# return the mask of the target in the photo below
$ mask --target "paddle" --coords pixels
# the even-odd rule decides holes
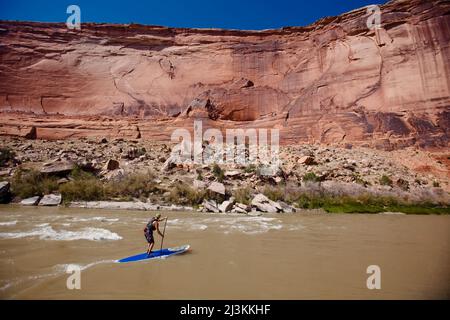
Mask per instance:
[[[161,242],[161,248],[160,250],[162,251],[163,244],[165,233],[166,226],[168,218],[167,216],[166,219],[163,231],[163,236]]]

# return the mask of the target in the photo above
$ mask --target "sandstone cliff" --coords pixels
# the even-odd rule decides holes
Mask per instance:
[[[50,139],[89,136],[115,136],[161,140],[169,138],[173,129],[181,126],[190,127],[194,118],[202,118],[205,126],[224,128],[233,127],[280,128],[282,144],[312,143],[335,144],[351,143],[390,150],[411,146],[448,148],[450,120],[450,2],[435,0],[396,0],[382,6],[382,28],[375,31],[368,30],[366,23],[368,17],[365,7],[336,17],[324,18],[309,26],[260,31],[246,31],[207,29],[181,29],[138,25],[82,24],[82,31],[67,30],[64,23],[0,22],[0,134]]]

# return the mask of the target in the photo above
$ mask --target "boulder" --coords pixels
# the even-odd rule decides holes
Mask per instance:
[[[39,196],[36,196],[28,198],[22,200],[20,203],[21,205],[28,206],[33,206],[38,204],[41,197]]]
[[[275,164],[265,165],[261,165],[259,168],[259,170],[260,178],[264,177],[264,176],[268,178],[276,176],[281,176],[283,175],[283,171],[280,165],[276,163]]]
[[[62,178],[61,178],[57,180],[57,184],[59,185],[69,182],[70,180],[64,177]]]
[[[247,210],[246,210],[242,208],[236,204],[233,208],[231,212],[235,213],[246,214],[247,214]]]
[[[276,212],[282,211],[282,208],[278,203],[271,200],[262,194],[257,194],[253,199],[251,203],[251,204],[259,210],[263,212],[274,213],[278,213]]]
[[[314,162],[314,158],[311,156],[304,156],[300,158],[299,158],[297,162],[300,164],[306,165],[310,165],[311,164]]]
[[[278,202],[279,204],[282,208],[282,212],[287,213],[294,213],[296,212],[296,208],[293,207],[284,202],[280,202],[282,201]]]
[[[124,169],[118,169],[116,170],[111,171],[107,172],[104,176],[104,180],[105,179],[109,181],[110,180],[118,180],[122,179],[125,175],[125,173]]]
[[[206,183],[204,181],[198,180],[194,180],[193,183],[193,187],[196,189],[205,189],[206,187]]]
[[[227,171],[223,174],[227,177],[234,179],[240,178],[241,174],[241,172],[237,171]]]
[[[82,161],[78,161],[77,164],[83,171],[85,171],[93,173],[100,171],[100,168],[96,165],[98,165],[97,161],[95,159],[91,161],[86,161],[84,158]]]
[[[0,176],[10,176],[12,172],[12,169],[4,169],[6,170],[1,170],[0,172]]]
[[[224,213],[227,212],[228,212],[233,208],[233,204],[229,201],[227,200],[225,201],[221,204],[219,206],[219,210]]]
[[[243,210],[247,212],[251,210],[250,209],[248,205],[240,203],[236,203],[235,206],[235,208],[240,208],[238,209]]]
[[[111,159],[109,159],[105,165],[104,170],[107,171],[112,171],[120,168],[120,164],[117,160]]]
[[[65,161],[58,161],[60,162],[56,162],[49,164],[44,164],[40,171],[42,174],[55,175],[62,175],[70,173],[75,167],[75,165],[73,162]]]
[[[405,191],[409,190],[409,182],[403,179],[399,178],[396,182],[396,185],[400,188]]]
[[[241,78],[235,81],[234,81],[230,87],[234,89],[240,89],[252,87],[254,86],[254,83],[250,80],[245,78]]]
[[[213,182],[209,185],[208,190],[209,190],[213,192],[218,194],[225,195],[225,193],[226,193],[224,184],[217,182]]]
[[[255,210],[254,212],[253,210],[247,213],[249,216],[260,216],[263,215],[259,212]]]
[[[123,157],[131,160],[136,158],[142,155],[142,151],[135,147],[130,147],[132,148],[129,148],[123,156]]]
[[[176,164],[174,159],[171,155],[164,163],[162,167],[163,172],[164,171],[168,171],[176,167]]]
[[[235,202],[235,201],[233,197],[229,198],[231,199],[225,201],[218,207],[220,211],[224,213],[227,212],[231,211]]]
[[[205,209],[209,212],[219,213],[220,211],[217,206],[216,202],[212,200],[204,200],[202,204]]]
[[[1,183],[0,181],[0,203],[7,203],[9,202],[11,197],[10,190],[10,183],[6,181],[2,181]]]
[[[39,205],[40,206],[56,206],[60,204],[62,200],[62,198],[61,194],[47,194],[49,195],[44,195],[42,199],[40,200]]]
[[[13,125],[12,126],[8,126],[3,128],[1,128],[0,132],[3,136],[3,134],[21,137],[28,139],[36,139],[36,128],[37,127],[33,126]]]

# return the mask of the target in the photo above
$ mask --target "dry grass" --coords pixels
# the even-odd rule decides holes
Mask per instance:
[[[166,200],[172,203],[183,205],[189,205],[196,206],[202,203],[206,196],[206,191],[202,190],[197,190],[185,183],[177,183],[170,192],[170,193]]]
[[[43,175],[38,171],[34,170],[28,170],[18,169],[15,173],[11,180],[11,190],[14,195],[19,197],[23,199],[26,198],[38,195],[41,196],[52,192],[58,190],[57,178],[47,177]]]
[[[244,188],[239,188],[234,190],[232,194],[233,194],[233,197],[235,197],[236,202],[248,205],[250,204],[252,195],[252,191],[250,188],[246,187]]]

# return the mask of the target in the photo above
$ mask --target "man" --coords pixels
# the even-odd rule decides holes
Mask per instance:
[[[144,230],[145,237],[148,243],[147,255],[150,255],[152,251],[154,245],[154,241],[153,232],[155,229],[161,237],[165,236],[160,232],[159,227],[159,222],[161,222],[167,219],[167,217],[163,218],[161,218],[161,214],[159,212],[155,217],[151,218],[146,227]]]

